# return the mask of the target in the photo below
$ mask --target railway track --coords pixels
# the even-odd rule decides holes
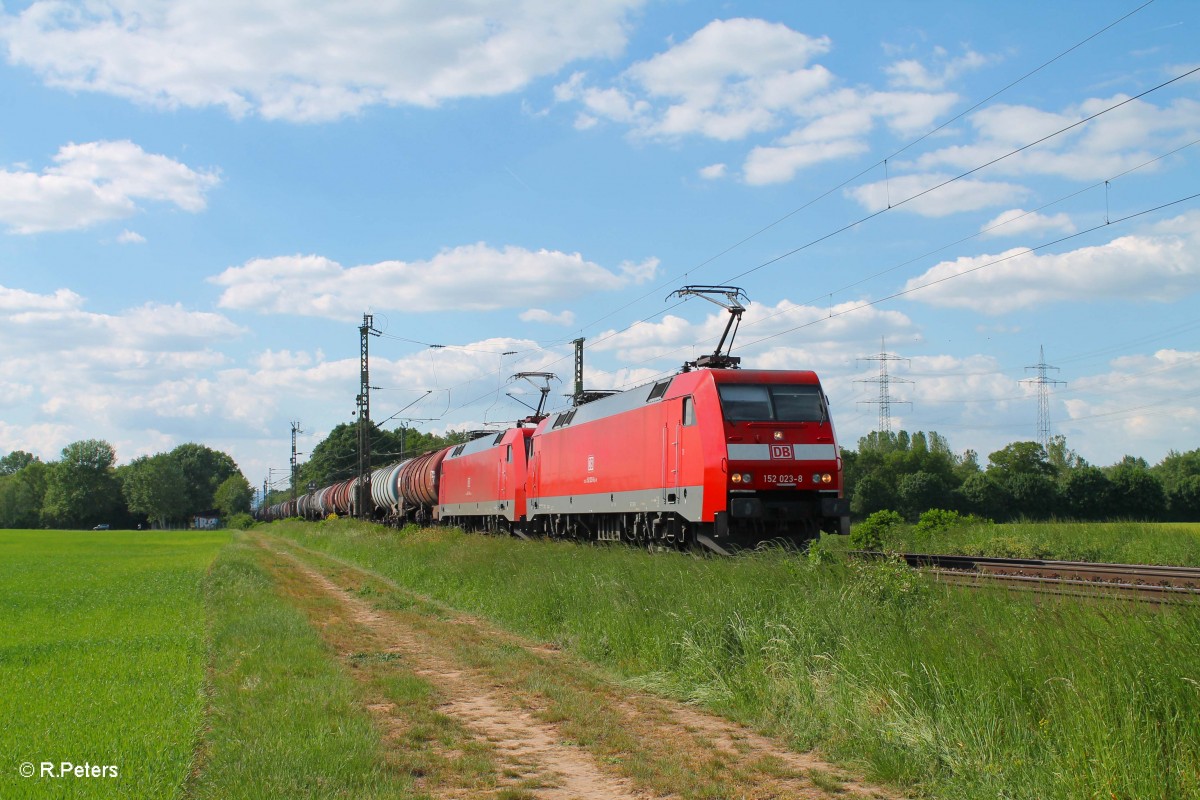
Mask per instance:
[[[1103,593],[1169,602],[1200,599],[1200,568],[1168,566],[1115,564],[914,553],[901,553],[901,557],[912,567],[923,571],[943,582],[965,585],[1006,585],[1014,588],[1066,595],[1093,595]],[[864,551],[860,554],[867,557],[886,557],[883,553]]]

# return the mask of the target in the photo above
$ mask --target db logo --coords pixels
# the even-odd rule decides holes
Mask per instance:
[[[770,447],[770,458],[773,460],[791,460],[794,458],[792,445],[784,445],[772,444]]]

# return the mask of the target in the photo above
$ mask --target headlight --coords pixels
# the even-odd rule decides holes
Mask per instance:
[[[736,484],[742,482],[742,474],[734,473],[731,477],[731,481]]]

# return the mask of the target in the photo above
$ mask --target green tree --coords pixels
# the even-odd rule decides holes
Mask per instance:
[[[1186,521],[1191,522],[1200,521],[1200,475],[1193,475],[1176,484],[1166,492],[1167,505],[1170,518],[1177,521]]]
[[[1038,442],[1016,442],[990,454],[988,470],[997,470],[1005,476],[1024,474],[1050,476],[1054,475],[1054,467],[1050,464],[1046,450]]]
[[[1061,494],[1065,512],[1073,519],[1082,520],[1105,520],[1112,516],[1114,509],[1114,489],[1111,482],[1101,469],[1091,466],[1085,466],[1069,472],[1063,480]]]
[[[1016,517],[1024,517],[1032,519],[1046,519],[1054,514],[1058,505],[1058,493],[1054,483],[1047,475],[1034,473],[1019,473],[1006,477],[1004,485],[1010,497],[1010,515]]]
[[[239,474],[228,477],[218,488],[214,497],[215,504],[225,518],[228,519],[239,513],[249,513],[253,492],[253,490],[244,476]]]
[[[943,477],[937,474],[921,470],[902,476],[897,487],[897,491],[901,512],[913,521],[929,508],[942,507],[949,504],[950,494],[947,484]]]
[[[957,491],[961,499],[960,507],[969,513],[999,520],[1007,520],[1013,516],[1011,495],[1003,484],[995,478],[991,472],[977,472],[967,477]]]
[[[5,476],[14,474],[32,463],[40,461],[37,457],[30,453],[20,450],[16,450],[1,458],[0,459],[0,476]]]
[[[1200,476],[1200,449],[1181,453],[1174,450],[1169,451],[1167,456],[1151,470],[1163,485],[1164,489],[1169,492],[1194,477]]]
[[[1108,473],[1114,489],[1114,504],[1116,513],[1119,517],[1142,520],[1162,519],[1166,514],[1166,499],[1162,484],[1155,475],[1151,473],[1144,459],[1127,456]]]
[[[42,508],[44,503],[49,465],[35,459],[12,474],[0,477],[0,528],[10,528],[29,529],[40,527],[42,523]]]
[[[89,527],[100,522],[105,522],[122,509],[123,501],[119,484],[114,474],[115,451],[107,441],[91,439],[74,442],[63,448],[61,460],[52,464],[48,474],[43,504],[44,519],[60,527]]]
[[[215,501],[216,491],[224,481],[240,472],[235,462],[229,455],[206,446],[193,443],[187,443],[175,447],[169,454],[183,478],[185,489],[181,518],[187,518],[217,508]]]
[[[851,511],[857,517],[862,518],[887,508],[892,502],[895,497],[895,490],[885,479],[882,475],[875,472],[871,472],[863,476],[858,480],[851,496]]]
[[[140,457],[118,471],[122,485],[122,490],[130,511],[147,517],[155,527],[165,527],[168,523],[186,519],[187,485],[175,459],[168,454],[160,454],[150,457]]]
[[[1047,460],[1056,474],[1061,476],[1078,469],[1088,466],[1087,461],[1067,446],[1066,437],[1062,435],[1051,436],[1047,450]]]

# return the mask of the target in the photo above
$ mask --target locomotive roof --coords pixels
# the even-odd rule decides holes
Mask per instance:
[[[605,397],[560,413],[550,415],[538,428],[540,434],[548,433],[558,428],[596,420],[693,392],[696,387],[709,380],[718,383],[765,383],[820,384],[815,372],[807,370],[716,370],[702,369],[682,373]]]

